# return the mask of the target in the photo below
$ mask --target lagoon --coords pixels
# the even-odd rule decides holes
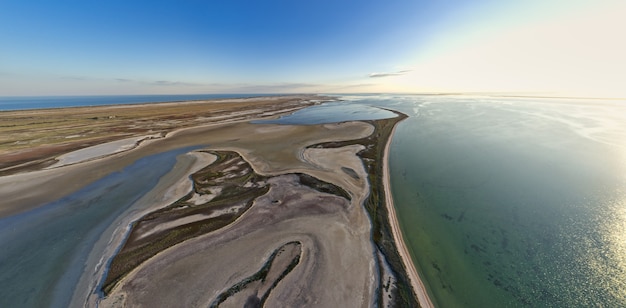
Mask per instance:
[[[103,233],[116,219],[156,185],[160,178],[172,169],[178,155],[189,152],[193,148],[183,148],[141,158],[119,172],[113,173],[68,196],[30,211],[0,219],[0,246],[4,252],[0,256],[0,289],[4,291],[0,297],[0,307],[67,307],[77,286],[78,281],[85,268],[87,258],[94,248],[94,243],[99,240]]]

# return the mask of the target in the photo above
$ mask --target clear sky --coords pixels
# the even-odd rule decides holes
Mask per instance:
[[[315,92],[320,93],[375,92],[517,92],[543,94],[626,97],[626,1],[622,0],[464,0],[394,0],[386,1],[352,0],[214,1],[210,0],[182,1],[137,0],[75,1],[0,0],[0,96],[15,95],[251,93]]]

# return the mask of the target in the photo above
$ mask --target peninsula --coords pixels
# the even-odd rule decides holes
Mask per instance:
[[[76,283],[65,287],[47,286],[51,290],[34,295],[35,301],[70,293],[66,300],[72,306],[118,307],[123,306],[295,306],[432,306],[406,251],[403,246],[390,195],[385,155],[394,127],[407,116],[398,113],[396,118],[311,125],[251,124],[249,120],[275,117],[331,99],[317,96],[282,96],[258,98],[1,112],[2,130],[0,148],[0,195],[5,201],[0,209],[1,218],[26,215],[62,198],[86,198],[84,188],[130,168],[143,158],[173,151],[183,151],[166,174],[156,179],[128,176],[128,182],[157,181],[129,205],[108,216],[110,223],[90,242],[81,243],[87,247],[82,258],[74,248],[67,254],[84,261],[65,266],[81,265]],[[59,282],[64,273],[60,273],[48,281]]]

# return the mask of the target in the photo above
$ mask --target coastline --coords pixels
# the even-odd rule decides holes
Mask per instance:
[[[372,261],[365,259],[355,262],[357,255],[364,256],[371,255],[370,246],[365,244],[371,234],[365,226],[368,220],[364,207],[362,214],[357,204],[363,204],[365,195],[363,191],[368,175],[365,170],[361,170],[363,157],[356,159],[357,153],[365,148],[359,143],[367,140],[374,142],[375,156],[370,156],[367,170],[374,170],[372,166],[378,165],[376,189],[385,192],[387,200],[380,200],[379,206],[387,206],[389,223],[385,236],[390,244],[396,243],[395,263],[396,269],[401,269],[403,263],[408,273],[403,275],[403,294],[409,294],[411,287],[414,293],[411,306],[416,304],[415,299],[423,307],[433,307],[417,274],[401,237],[389,188],[388,167],[387,163],[389,147],[396,125],[383,125],[385,133],[373,135],[374,129],[373,122],[363,121],[352,121],[330,124],[322,124],[311,126],[299,126],[268,124],[248,124],[249,118],[245,116],[224,118],[217,116],[212,123],[203,123],[189,127],[182,127],[167,132],[156,138],[141,138],[141,142],[128,142],[129,146],[123,149],[118,148],[127,144],[126,140],[101,144],[77,153],[74,151],[64,154],[69,160],[58,159],[61,165],[33,172],[19,173],[1,177],[5,180],[21,179],[11,184],[12,188],[20,187],[27,190],[35,185],[33,176],[46,174],[46,178],[55,178],[59,184],[76,176],[85,177],[85,170],[92,177],[97,177],[119,169],[138,158],[150,154],[192,145],[202,145],[212,149],[234,150],[246,160],[257,173],[279,177],[278,184],[290,186],[290,182],[280,177],[287,173],[303,172],[348,190],[354,198],[348,207],[340,207],[328,213],[321,212],[310,217],[301,217],[297,229],[302,228],[303,224],[310,225],[309,236],[319,237],[318,242],[327,242],[330,237],[335,241],[337,232],[346,234],[340,238],[352,238],[351,243],[357,238],[360,244],[355,246],[354,253],[349,259],[366,274],[363,278],[367,283],[358,287],[352,282],[345,282],[347,288],[358,292],[363,303],[377,301],[371,278],[374,269]],[[330,252],[322,263],[312,259],[302,259],[310,265],[324,265],[324,272],[310,272],[319,275],[320,282],[341,272],[337,267],[339,263],[334,262],[341,254],[335,253],[337,248],[346,247],[347,243],[319,247],[313,242],[306,244],[309,240],[298,236],[299,241],[305,248]],[[89,257],[87,268],[94,269],[85,271],[80,281],[90,280],[89,286],[75,290],[72,303],[80,303],[86,292],[95,290],[99,276],[105,268],[105,258],[100,258],[92,252]],[[195,162],[188,160],[183,170],[176,168],[176,176],[167,180],[177,182],[168,192],[158,200],[161,205],[167,199],[180,197],[184,186],[189,188],[188,173],[198,167],[199,159],[195,156]],[[334,211],[343,218],[336,222],[346,226],[330,233],[321,230],[332,229],[337,226],[331,223],[328,228],[319,229],[320,219]],[[105,250],[105,255],[112,254],[121,238],[117,237],[112,239],[101,239],[98,243],[100,251]],[[273,109],[261,112],[260,117],[276,116],[293,110],[289,108],[280,110]],[[277,151],[274,143],[292,139],[296,135],[298,142],[286,148],[282,147]],[[272,230],[272,234],[281,235],[290,234],[285,232],[294,226],[285,220],[285,231],[277,226]],[[345,144],[336,148],[314,149],[311,145],[324,143]],[[153,260],[146,263],[141,275],[147,274],[160,276],[159,272],[151,272],[149,264],[158,265]],[[125,223],[118,223],[106,232],[118,233]],[[326,283],[309,285],[322,294]],[[162,194],[164,188],[154,188],[149,194]],[[92,303],[98,297],[88,296],[86,304]],[[263,213],[252,214],[259,208],[245,216],[249,219]],[[53,188],[47,185],[43,192],[51,193]],[[300,213],[295,208],[284,213]],[[181,263],[182,268],[191,268],[189,264]],[[297,282],[296,277],[289,277],[288,281]],[[250,238],[251,243],[256,243],[256,239]],[[128,232],[122,232],[117,236],[123,236]],[[338,162],[336,157],[345,157]],[[367,293],[375,296],[368,299]],[[154,290],[158,293],[166,289]],[[269,244],[273,239],[267,238]],[[181,172],[187,176],[181,177]],[[304,197],[307,201],[311,197]],[[306,211],[297,215],[304,215]]]
[[[428,295],[425,284],[422,281],[412,260],[406,244],[404,241],[397,217],[390,188],[389,164],[388,160],[390,147],[397,125],[395,125],[387,141],[382,159],[383,167],[383,187],[385,194],[385,203],[387,207],[389,223],[391,226],[394,239],[396,246],[404,264],[408,276],[416,296],[417,296],[420,306],[424,308],[433,308],[435,307]]]
[[[263,97],[258,99],[236,99],[201,101],[174,102],[128,105],[110,105],[104,106],[22,110],[0,112],[0,121],[3,125],[0,129],[0,176],[36,170],[53,165],[60,155],[97,145],[134,137],[163,136],[182,128],[196,127],[203,124],[230,123],[237,120],[248,120],[276,116],[325,101],[331,98],[308,95],[293,95],[289,96]]]
[[[264,105],[256,105],[254,100],[235,99],[206,102],[164,103],[102,106],[94,109],[101,110],[139,108],[148,108],[158,110],[168,106],[178,106],[177,113],[189,106],[206,104],[243,101],[246,103],[223,109],[213,116],[190,115],[187,125],[159,129],[160,136],[156,137],[157,131],[133,133],[133,138],[128,135],[102,139],[85,147],[86,142],[78,142],[76,147],[68,147],[55,154],[43,154],[46,161],[53,161],[48,164],[41,164],[41,156],[26,163],[18,163],[14,166],[30,165],[34,161],[33,169],[26,167],[22,170],[5,173],[6,169],[13,169],[13,165],[6,168],[0,167],[0,193],[4,198],[4,203],[0,208],[0,218],[6,217],[31,210],[51,200],[55,200],[76,191],[86,183],[90,183],[115,170],[120,170],[132,161],[150,153],[156,153],[179,146],[171,139],[176,139],[187,132],[212,129],[219,130],[245,123],[253,119],[272,118],[284,115],[314,104],[307,96],[288,96],[284,97],[263,97]],[[88,155],[78,155],[73,162],[57,165],[53,164],[61,157],[75,155],[77,151],[87,151],[91,149],[97,149],[102,151]],[[142,139],[118,151],[108,145],[134,138]],[[11,153],[4,153],[0,148],[0,162],[3,158],[22,155],[23,150],[15,150]],[[56,189],[33,190],[28,187],[44,186],[65,181],[65,185],[54,185]],[[74,110],[83,110],[87,107],[53,109],[52,111],[64,113]],[[19,114],[23,112],[28,115],[41,110],[8,111],[6,114]],[[191,140],[186,140],[185,144],[196,144]],[[164,148],[159,148],[158,144],[169,144]],[[248,107],[252,112],[243,110]],[[215,105],[208,106],[212,108],[216,109]],[[91,170],[85,173],[81,170]]]

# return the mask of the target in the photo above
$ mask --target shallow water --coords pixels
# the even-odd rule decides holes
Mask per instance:
[[[85,261],[93,246],[105,229],[137,200],[155,186],[159,179],[173,167],[177,156],[192,149],[186,148],[157,154],[140,159],[124,169],[91,184],[71,195],[31,211],[5,218],[0,220],[0,246],[3,250],[0,254],[0,291],[0,307],[67,307],[84,268]]]
[[[310,125],[326,123],[333,123],[346,121],[363,120],[372,120],[396,117],[394,113],[387,110],[372,107],[366,104],[351,102],[329,102],[299,110],[291,114],[283,116],[277,119],[252,121],[252,123],[259,124],[285,124]]]
[[[378,106],[401,111],[411,116],[399,124],[390,149],[391,187],[399,219],[409,247],[434,301],[441,307],[517,307],[626,306],[626,101],[617,101],[494,97],[366,95],[342,97],[346,101],[310,107],[278,120],[282,124],[313,124],[391,117],[394,113],[371,107]],[[190,150],[183,149],[143,158],[119,173],[113,174],[68,197],[35,210],[0,220],[0,307],[66,306],[82,271],[85,259],[99,235],[113,220],[155,185],[161,176],[173,167],[176,155]]]
[[[441,307],[521,307],[626,306],[626,101],[444,96],[369,96],[343,96],[342,108],[360,110],[363,105],[380,106],[401,111],[411,116],[398,125],[390,150],[391,185],[395,204],[403,231],[414,259],[426,281],[433,300]],[[312,108],[301,111],[310,118],[325,119],[329,113],[318,114]],[[337,111],[328,122],[352,119]]]
[[[399,125],[391,148],[390,159],[392,191],[406,239],[437,303],[444,307],[526,306],[535,307],[626,306],[626,106],[624,102],[606,101],[448,97],[403,97],[380,102],[410,114],[410,118]]]

